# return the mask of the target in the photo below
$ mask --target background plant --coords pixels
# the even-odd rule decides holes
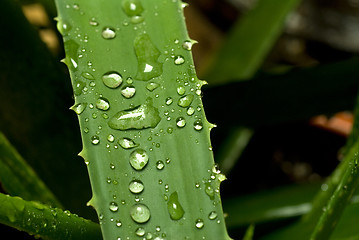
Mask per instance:
[[[223,184],[224,198],[224,210],[229,214],[226,221],[231,236],[238,240],[250,224],[255,223],[254,238],[286,239],[295,236],[302,240],[312,235],[314,239],[327,239],[318,231],[313,231],[317,222],[322,223],[317,228],[331,229],[332,223],[340,219],[332,239],[354,239],[358,234],[354,225],[349,223],[355,221],[356,209],[355,197],[340,217],[341,213],[355,189],[356,159],[356,124],[345,149],[341,151],[346,157],[329,182],[323,184],[323,178],[330,175],[337,164],[336,153],[340,147],[344,146],[345,138],[307,125],[307,118],[320,114],[332,114],[339,111],[354,109],[357,84],[356,71],[355,44],[344,40],[351,37],[350,33],[342,29],[355,21],[355,5],[342,5],[336,16],[352,16],[352,22],[342,21],[343,26],[337,30],[343,36],[341,40],[333,38],[321,38],[312,32],[302,32],[286,15],[300,3],[297,1],[260,1],[249,10],[231,30],[224,46],[206,66],[198,63],[199,71],[210,84],[203,90],[205,108],[209,120],[220,126],[211,134],[217,161],[230,180]],[[1,173],[1,181],[5,190],[13,195],[19,195],[26,200],[35,200],[61,207],[57,202],[73,212],[96,222],[94,212],[84,204],[90,199],[90,190],[82,160],[75,157],[81,148],[75,120],[73,114],[66,109],[73,104],[66,69],[56,61],[64,56],[60,54],[53,57],[39,39],[12,1],[6,1],[2,24],[6,36],[1,38],[3,48],[1,52],[1,92],[2,104],[1,129],[58,199],[50,200],[45,196],[37,200],[31,194],[36,188],[19,188],[17,183],[13,188],[9,185],[18,175],[19,182],[25,183],[29,181],[13,167],[0,167],[8,173]],[[306,23],[311,21],[322,27],[322,36],[327,36],[324,20],[320,21],[309,14],[303,16],[303,8],[315,13],[317,8],[326,13],[333,10],[334,3],[324,6],[304,1],[291,17]],[[9,215],[9,209],[22,210],[24,205],[19,199],[9,200],[3,197],[2,206],[8,211],[2,220],[15,227],[21,226],[16,220],[23,218],[16,215]],[[34,203],[32,214],[23,219],[40,219],[35,228],[52,222],[41,212],[47,207]],[[282,228],[289,218],[297,217],[308,212],[311,208],[310,200],[319,189],[323,191],[315,198],[313,210],[297,224]],[[234,196],[289,183],[310,183],[309,185],[289,186],[283,189],[260,192],[240,198]],[[55,14],[53,3],[42,1],[51,19]],[[240,63],[252,63],[245,67],[231,68],[237,57]],[[288,71],[294,66],[309,65],[316,67]],[[286,33],[279,38],[283,23],[287,18]],[[268,10],[266,3],[276,7],[277,14]],[[191,13],[197,8],[189,8],[187,21],[191,23]],[[195,45],[194,50],[207,42],[192,36],[202,44]],[[44,193],[43,184],[38,183],[38,192]],[[22,195],[25,189],[31,189],[29,197]],[[209,6],[210,2],[203,5],[195,1],[192,6]],[[298,51],[291,58],[289,51]],[[250,48],[252,42],[261,46]],[[216,33],[213,29],[209,32],[212,37]],[[286,46],[288,52],[283,52],[282,46]],[[232,81],[244,78],[249,81]],[[222,5],[218,2],[217,13]],[[327,202],[334,193],[333,201]],[[289,144],[284,144],[280,139],[284,139]],[[277,231],[272,232],[274,226],[278,227]],[[310,215],[314,223],[307,220]],[[250,53],[241,54],[244,49]],[[66,211],[62,217],[68,217]],[[272,14],[280,17],[271,18]]]

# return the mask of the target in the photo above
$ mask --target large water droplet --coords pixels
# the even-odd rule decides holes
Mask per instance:
[[[145,103],[135,108],[118,112],[109,120],[108,125],[113,129],[123,130],[132,129],[136,129],[153,128],[157,126],[161,119],[159,115],[159,112],[157,108],[153,107],[151,98],[147,98]]]
[[[138,80],[142,80],[146,81],[158,76],[162,75],[162,63],[158,62],[158,59],[160,55],[160,52],[152,42],[150,38],[147,34],[141,34],[135,38],[134,43],[135,52],[137,57],[138,63],[138,71],[136,77]]]
[[[110,27],[105,27],[104,29],[103,27],[102,34],[101,32],[103,38],[106,39],[112,39],[116,37],[116,33],[114,29]]]
[[[110,203],[109,207],[110,211],[114,212],[118,211],[118,204],[115,202],[110,202]]]
[[[121,91],[122,96],[124,96],[126,98],[130,98],[134,96],[136,92],[136,90],[134,86],[126,86],[122,88]]]
[[[86,109],[87,105],[87,103],[79,103],[75,105],[70,108],[71,110],[75,111],[75,113],[79,115]]]
[[[176,125],[181,128],[185,126],[186,124],[186,122],[184,118],[182,117],[178,117],[176,121]]]
[[[176,191],[171,194],[167,203],[167,207],[169,215],[170,215],[171,219],[176,220],[178,220],[182,218],[184,214],[184,211],[178,199],[178,194]]]
[[[119,73],[114,71],[111,71],[106,73],[102,76],[102,80],[105,85],[110,88],[116,88],[121,85],[122,81],[122,77]]]
[[[208,218],[211,220],[213,220],[217,218],[217,214],[216,211],[213,211],[209,213]]]
[[[109,109],[110,107],[109,101],[105,98],[100,97],[100,98],[97,99],[96,103],[96,107],[97,109],[105,111]]]
[[[138,146],[132,139],[128,138],[120,138],[118,141],[119,145],[123,148],[126,149],[130,149],[135,147]]]
[[[151,215],[150,212],[149,208],[146,205],[142,204],[136,204],[132,206],[130,211],[130,215],[133,220],[138,223],[143,223],[147,222],[150,218]]]
[[[139,180],[134,180],[130,182],[129,186],[129,190],[133,193],[140,193],[144,190],[144,186],[142,182]]]
[[[192,94],[188,94],[188,95],[181,97],[178,101],[178,105],[185,108],[189,106],[190,106],[191,102],[192,103],[194,96]]]
[[[144,10],[142,5],[140,1],[138,0],[124,0],[122,3],[123,10],[125,11],[126,15],[130,17],[138,15],[136,16],[138,16],[142,14],[143,10]]]
[[[201,120],[196,120],[193,125],[194,129],[198,131],[201,131],[203,127],[203,124]]]
[[[129,160],[131,165],[134,169],[139,171],[143,169],[147,164],[149,159],[148,155],[146,151],[142,149],[135,149],[130,155],[130,160]]]
[[[204,223],[202,219],[200,219],[200,218],[196,220],[195,225],[197,229],[202,229],[204,227]]]

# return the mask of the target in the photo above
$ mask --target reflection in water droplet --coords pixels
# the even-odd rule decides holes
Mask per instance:
[[[70,108],[71,110],[75,111],[75,113],[79,115],[86,109],[87,105],[87,103],[79,103],[75,105]]]
[[[208,218],[211,220],[213,220],[217,218],[217,214],[216,211],[213,211],[209,213]]]
[[[144,236],[146,232],[145,233],[145,229],[140,227],[140,228],[137,229],[135,233],[136,233],[136,235],[140,237]]]
[[[143,223],[147,222],[150,218],[151,215],[150,212],[149,208],[146,205],[142,204],[136,204],[132,206],[130,211],[130,215],[133,220],[138,223]]]
[[[158,170],[162,170],[163,169],[165,165],[164,165],[163,161],[160,160],[156,162],[156,167]]]
[[[138,63],[137,73],[136,78],[139,80],[147,81],[162,74],[162,63],[158,62],[158,59],[160,55],[160,52],[152,42],[150,38],[147,34],[140,34],[135,38],[134,42],[134,46],[137,59]]]
[[[130,160],[129,160],[131,165],[134,169],[139,171],[141,170],[147,165],[149,158],[145,150],[141,149],[135,149],[130,155]]]
[[[144,10],[142,5],[140,1],[138,0],[126,0],[122,1],[122,7],[126,14],[126,15],[130,17],[135,16],[140,16]]]
[[[201,120],[196,120],[193,125],[195,130],[200,131],[202,130],[203,126],[203,124]]]
[[[180,56],[177,56],[175,57],[174,62],[176,65],[180,65],[184,63],[185,61],[184,57],[179,55]]]
[[[132,139],[128,138],[120,138],[118,141],[119,145],[123,148],[126,149],[130,149],[135,147],[138,146]]]
[[[197,229],[202,229],[204,227],[204,223],[202,219],[198,218],[200,219],[197,219],[195,225]]]
[[[147,98],[145,103],[135,108],[128,110],[121,111],[117,113],[109,120],[108,125],[113,129],[123,130],[132,129],[136,129],[153,128],[157,126],[161,119],[159,115],[159,112],[157,108],[153,107],[151,98]]]
[[[182,218],[185,212],[180,203],[178,199],[178,194],[176,191],[171,194],[167,203],[167,209],[170,216],[172,220],[178,220]]]
[[[96,107],[97,109],[105,111],[109,109],[110,107],[109,101],[105,98],[100,97],[100,98],[97,99],[96,103]]]
[[[177,92],[179,95],[183,95],[186,91],[184,86],[178,86],[177,88]]]
[[[191,102],[192,103],[194,96],[192,94],[188,94],[188,95],[181,97],[178,101],[178,105],[185,108],[189,106],[190,106]]]
[[[192,49],[192,45],[193,45],[191,41],[184,41],[182,45],[183,49],[190,51]]]
[[[115,202],[110,202],[109,209],[113,212],[119,211],[118,210],[118,204]]]
[[[185,126],[186,124],[186,122],[184,118],[182,117],[178,117],[176,121],[176,125],[181,128]]]
[[[126,86],[122,88],[121,91],[122,96],[124,96],[126,98],[130,98],[134,96],[136,92],[136,90],[134,86]]]
[[[119,73],[114,71],[111,71],[106,73],[102,76],[102,80],[105,85],[110,88],[116,88],[121,85],[122,81],[122,77]]]
[[[105,39],[112,39],[116,37],[116,33],[114,29],[110,27],[105,27],[104,29],[103,27],[102,33],[102,37]]]
[[[95,135],[91,137],[91,143],[95,145],[99,144],[100,142],[100,140],[98,136],[96,135]]]
[[[129,190],[133,193],[140,193],[144,190],[144,186],[142,182],[139,180],[134,180],[130,182],[129,186]]]

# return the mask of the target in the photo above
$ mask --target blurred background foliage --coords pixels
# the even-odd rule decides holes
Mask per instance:
[[[230,236],[235,239],[241,239],[250,223],[255,223],[254,240],[277,228],[289,223],[310,210],[310,201],[318,190],[325,188],[324,179],[331,174],[343,157],[343,149],[350,134],[354,119],[353,112],[355,105],[359,80],[359,0],[267,0],[218,0],[190,0],[185,12],[189,35],[198,42],[192,49],[198,77],[210,83],[203,88],[203,100],[208,120],[219,126],[210,133],[216,161],[229,180],[222,183],[221,191]],[[1,32],[0,37],[0,129],[55,194],[66,209],[85,217],[96,221],[94,210],[85,206],[91,195],[86,168],[82,159],[76,156],[81,149],[81,141],[76,115],[68,109],[73,102],[70,80],[66,67],[59,62],[64,56],[63,45],[55,27],[56,10],[51,0],[10,0],[15,4],[7,4],[0,15]],[[347,236],[356,236],[359,240],[359,230],[340,222],[335,233],[343,239]],[[349,222],[359,220],[353,213],[359,213],[357,197],[341,217]],[[20,235],[16,239],[32,239],[26,234],[1,226],[2,231]],[[18,2],[23,7],[21,12],[17,6]]]

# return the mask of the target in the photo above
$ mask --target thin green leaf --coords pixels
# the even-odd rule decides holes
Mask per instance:
[[[253,238],[255,227],[252,223],[247,229],[245,235],[244,234],[243,240],[252,240]]]
[[[10,143],[2,132],[0,132],[0,182],[5,190],[10,194],[14,196],[19,196],[26,200],[34,200],[45,203],[52,206],[57,207],[62,207],[60,203],[53,194],[47,187],[43,181],[39,178],[32,168],[31,168]]]
[[[282,31],[286,17],[298,4],[301,0],[258,0],[253,8],[241,18],[235,25],[224,42],[222,47],[213,62],[209,67],[205,78],[212,84],[220,84],[235,80],[241,80],[251,78],[258,69],[274,43]]]
[[[24,200],[19,197],[12,197],[0,193],[0,223],[16,228],[19,230],[27,232],[32,235],[46,239],[60,240],[69,239],[77,240],[80,239],[97,240],[101,239],[101,233],[99,225],[69,212],[70,211],[64,211],[57,208],[51,208],[46,205],[37,202]]]

